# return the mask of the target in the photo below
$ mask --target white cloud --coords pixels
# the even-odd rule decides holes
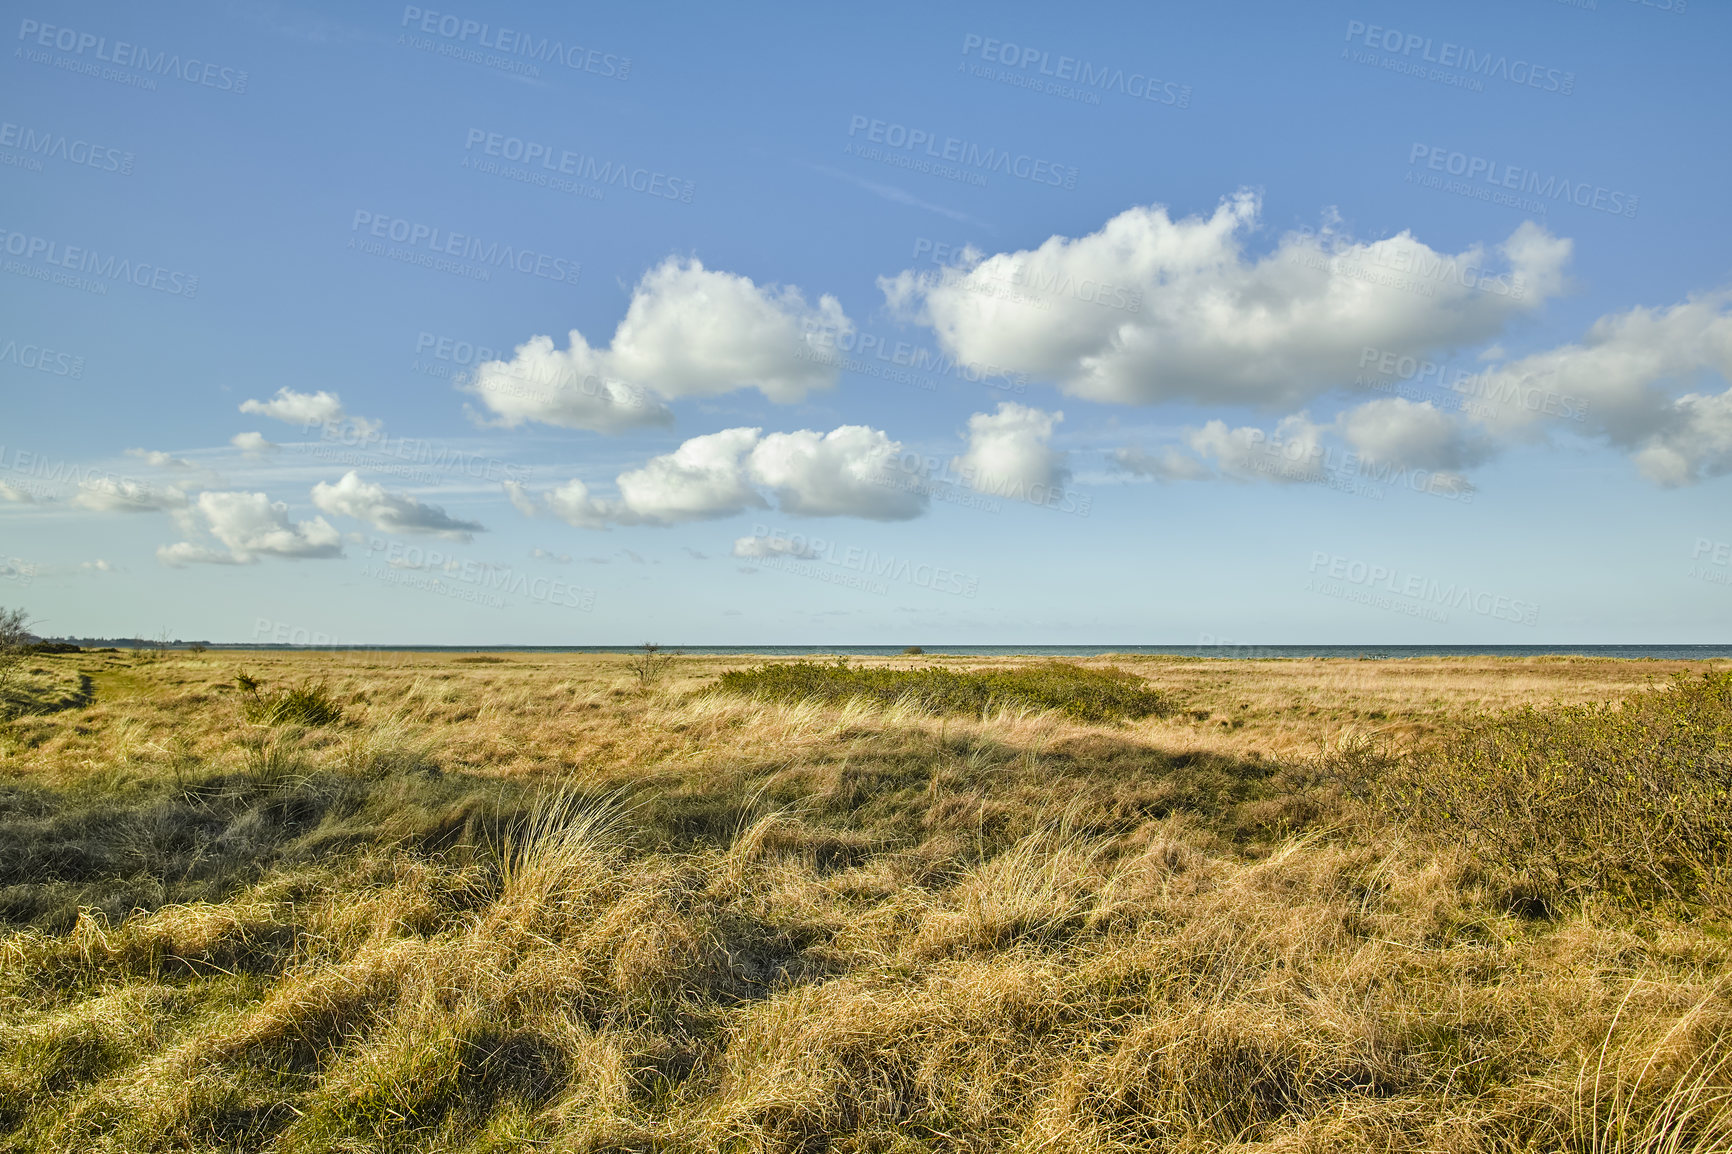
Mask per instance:
[[[527,517],[532,517],[536,515],[536,509],[533,500],[525,486],[521,482],[514,480],[505,480],[501,484],[512,505],[522,514]]]
[[[469,541],[475,532],[486,531],[480,523],[452,518],[442,508],[421,502],[405,495],[390,493],[379,485],[363,481],[352,469],[335,484],[320,482],[313,487],[311,495],[315,505],[326,513],[356,518],[386,532],[436,535],[446,539]]]
[[[584,482],[574,479],[543,495],[540,505],[577,528],[602,528],[611,523],[664,525],[729,516],[753,508],[768,508],[771,496],[783,512],[805,516],[850,516],[879,520],[901,520],[920,515],[929,501],[916,475],[902,485],[893,470],[903,447],[881,431],[863,426],[843,426],[824,434],[809,430],[763,435],[759,428],[733,428],[688,439],[677,448],[617,477],[618,498],[596,496]],[[535,512],[534,498],[519,486],[509,494]]]
[[[0,482],[0,500],[17,503],[28,504],[35,504],[35,498],[25,490],[4,482]]]
[[[572,560],[571,554],[553,552],[535,546],[531,551],[532,558],[539,560],[545,560],[560,564],[570,564]]]
[[[99,572],[111,572],[115,568],[111,563],[104,559],[97,559],[90,561],[84,561],[80,563],[81,569]]]
[[[672,417],[662,399],[719,395],[742,388],[755,388],[773,401],[789,404],[835,384],[839,371],[818,342],[852,333],[852,326],[835,297],[826,295],[810,306],[797,287],[758,286],[747,277],[704,268],[700,261],[670,258],[644,275],[608,347],[594,348],[580,331],[571,330],[567,349],[556,349],[551,336],[536,336],[518,347],[512,360],[488,362],[478,366],[467,388],[506,426],[532,421],[609,433],[640,426],[669,424]]]
[[[1288,415],[1278,422],[1272,435],[1261,428],[1251,427],[1231,428],[1222,420],[1210,420],[1202,428],[1189,431],[1186,436],[1187,445],[1200,457],[1214,459],[1223,475],[1240,480],[1262,479],[1283,483],[1312,483],[1321,479],[1320,465],[1324,451],[1323,438],[1327,428],[1312,421],[1306,412]]]
[[[575,527],[590,529],[606,528],[610,520],[619,517],[623,510],[619,503],[607,501],[592,496],[584,482],[572,478],[564,484],[547,493],[544,499],[546,507],[553,515]]]
[[[238,433],[231,439],[230,444],[250,456],[259,456],[277,450],[278,446],[265,438],[262,433],[254,431]]]
[[[1042,491],[1063,485],[1070,475],[1064,452],[1052,449],[1049,444],[1056,424],[1063,420],[1063,412],[1049,412],[1012,402],[1001,402],[994,414],[975,413],[968,420],[968,449],[952,463],[970,487],[984,493],[1037,501],[1044,499]]]
[[[1054,380],[1069,394],[1104,402],[1153,403],[1172,400],[1279,405],[1297,404],[1351,383],[1365,347],[1414,350],[1443,348],[1490,339],[1510,320],[1559,293],[1572,244],[1525,222],[1500,247],[1502,272],[1478,245],[1456,254],[1440,254],[1406,233],[1376,242],[1357,242],[1330,229],[1319,235],[1289,233],[1266,257],[1247,257],[1242,243],[1257,224],[1257,197],[1240,192],[1209,217],[1172,220],[1163,206],[1131,208],[1094,233],[1076,239],[1054,236],[1036,249],[997,254],[935,276],[907,272],[878,281],[893,311],[932,327],[945,351],[961,361]]]
[[[190,470],[198,468],[191,460],[175,457],[168,453],[159,451],[150,451],[138,448],[126,449],[126,454],[143,460],[152,467],[185,470]]]
[[[632,428],[672,424],[672,413],[663,402],[644,389],[606,375],[605,354],[591,349],[580,332],[571,330],[568,349],[556,349],[550,336],[536,336],[517,347],[512,361],[492,361],[479,364],[467,386],[497,418],[497,423],[512,428],[529,421],[606,433],[618,433]]]
[[[852,424],[823,434],[808,430],[768,435],[753,449],[748,464],[750,479],[771,489],[783,513],[808,516],[849,516],[881,521],[904,520],[918,516],[926,508],[927,498],[915,475],[898,477],[895,468],[902,446],[879,430]]]
[[[1732,390],[1702,391],[1699,386],[1710,373],[1722,382],[1732,381],[1732,290],[1720,290],[1662,309],[1639,307],[1600,318],[1580,341],[1493,366],[1465,383],[1483,425],[1506,437],[1527,434],[1560,417],[1630,453],[1643,474],[1662,485],[1683,485],[1732,471]],[[1672,388],[1689,388],[1680,396],[1670,396]]]
[[[800,559],[807,559],[818,556],[812,547],[801,538],[788,538],[775,535],[742,536],[733,543],[732,555],[741,558],[766,558],[784,556]]]
[[[101,477],[80,482],[78,492],[73,499],[75,504],[88,509],[105,512],[142,512],[172,510],[182,508],[187,504],[187,496],[183,491],[172,486],[156,489],[147,484],[127,479]]]
[[[324,390],[314,393],[302,393],[283,386],[270,401],[246,400],[239,407],[240,412],[265,416],[286,423],[300,426],[305,431],[321,425],[327,426],[346,421],[360,432],[369,433],[379,429],[379,422],[346,414],[338,395]]]
[[[174,567],[190,563],[244,564],[269,556],[289,558],[330,558],[342,556],[340,533],[321,517],[291,522],[286,503],[272,502],[266,494],[235,491],[207,491],[199,494],[195,504],[178,514],[183,529],[189,536],[204,532],[226,547],[220,550],[189,540],[158,548],[158,559]]]
[[[617,479],[624,511],[616,516],[657,524],[722,517],[768,504],[750,483],[743,459],[758,443],[761,430],[754,428],[734,428],[689,439],[672,453],[654,458],[641,468],[620,475]]]
[[[1368,461],[1430,471],[1454,473],[1487,461],[1497,449],[1489,437],[1469,423],[1434,407],[1430,402],[1417,403],[1403,398],[1382,398],[1365,403],[1341,415],[1338,422],[1348,442]]]

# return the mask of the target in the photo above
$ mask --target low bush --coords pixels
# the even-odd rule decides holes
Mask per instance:
[[[1732,906],[1732,671],[1680,678],[1667,689],[1634,697],[1621,704],[1521,710],[1469,722],[1426,747],[1398,754],[1363,743],[1345,748],[1334,759],[1341,781],[1363,799],[1419,829],[1466,844],[1540,904],[1599,892],[1637,905],[1667,900]]]
[[[343,719],[343,710],[323,682],[307,682],[300,686],[271,691],[262,691],[257,682],[243,674],[240,680],[243,691],[242,712],[248,722],[264,725],[296,724],[310,727],[336,725]]]
[[[1103,722],[1165,714],[1170,709],[1166,700],[1139,677],[1115,668],[1090,668],[1062,662],[984,671],[958,671],[935,667],[907,670],[876,667],[850,667],[844,659],[829,664],[803,661],[772,664],[724,673],[716,689],[766,700],[833,702],[859,698],[907,705],[932,714],[981,714],[1000,709],[1053,710],[1079,721]]]

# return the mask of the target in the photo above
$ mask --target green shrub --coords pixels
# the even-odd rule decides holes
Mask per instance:
[[[1732,671],[1680,678],[1665,690],[1637,696],[1621,704],[1520,710],[1470,722],[1432,745],[1399,756],[1364,744],[1343,750],[1336,760],[1337,773],[1353,792],[1416,827],[1464,843],[1508,876],[1514,891],[1533,895],[1543,904],[1596,891],[1635,903],[1671,900],[1732,905]]]
[[[255,681],[242,702],[243,715],[250,723],[268,725],[296,724],[306,726],[326,726],[341,723],[343,708],[331,695],[324,683],[306,683],[300,686],[271,691],[260,691]]]
[[[858,698],[904,704],[932,714],[979,714],[998,709],[1051,709],[1080,721],[1101,722],[1163,714],[1169,710],[1165,699],[1137,676],[1114,668],[1098,669],[1059,662],[1023,667],[965,672],[935,667],[907,670],[876,667],[851,667],[842,659],[831,664],[803,661],[772,664],[722,674],[716,689],[767,700],[835,702]]]

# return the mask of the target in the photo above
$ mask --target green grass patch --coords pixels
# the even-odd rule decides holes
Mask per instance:
[[[312,683],[271,691],[262,690],[256,681],[243,674],[237,679],[243,691],[242,710],[247,721],[254,724],[271,725],[296,724],[309,727],[337,725],[343,720],[343,709],[323,683]]]
[[[958,671],[936,667],[906,670],[880,667],[851,667],[843,659],[833,663],[797,661],[730,671],[721,676],[715,689],[765,700],[838,702],[855,699],[904,704],[932,714],[981,714],[1000,709],[1053,710],[1076,720],[1099,723],[1169,713],[1169,702],[1139,677],[1115,668],[1089,668],[1062,662],[984,671]]]

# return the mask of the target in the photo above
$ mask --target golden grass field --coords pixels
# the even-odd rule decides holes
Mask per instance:
[[[959,718],[858,702],[777,704],[704,691],[740,658],[683,657],[646,689],[621,655],[119,651],[40,656],[27,663],[21,709],[0,736],[0,1151],[1460,1150],[1695,1151],[1732,1150],[1732,921],[1714,900],[1638,904],[1586,889],[1536,906],[1509,873],[1423,815],[1393,814],[1342,783],[1335,751],[1367,738],[1397,750],[1433,742],[1498,710],[1621,701],[1704,671],[1700,664],[1570,658],[1264,662],[1116,656],[1079,662],[1137,673],[1171,702],[1165,716],[1095,726],[1029,710]],[[234,677],[242,669],[270,688],[322,679],[344,711],[338,725],[250,725]],[[987,667],[1016,659],[866,658],[855,665]]]

